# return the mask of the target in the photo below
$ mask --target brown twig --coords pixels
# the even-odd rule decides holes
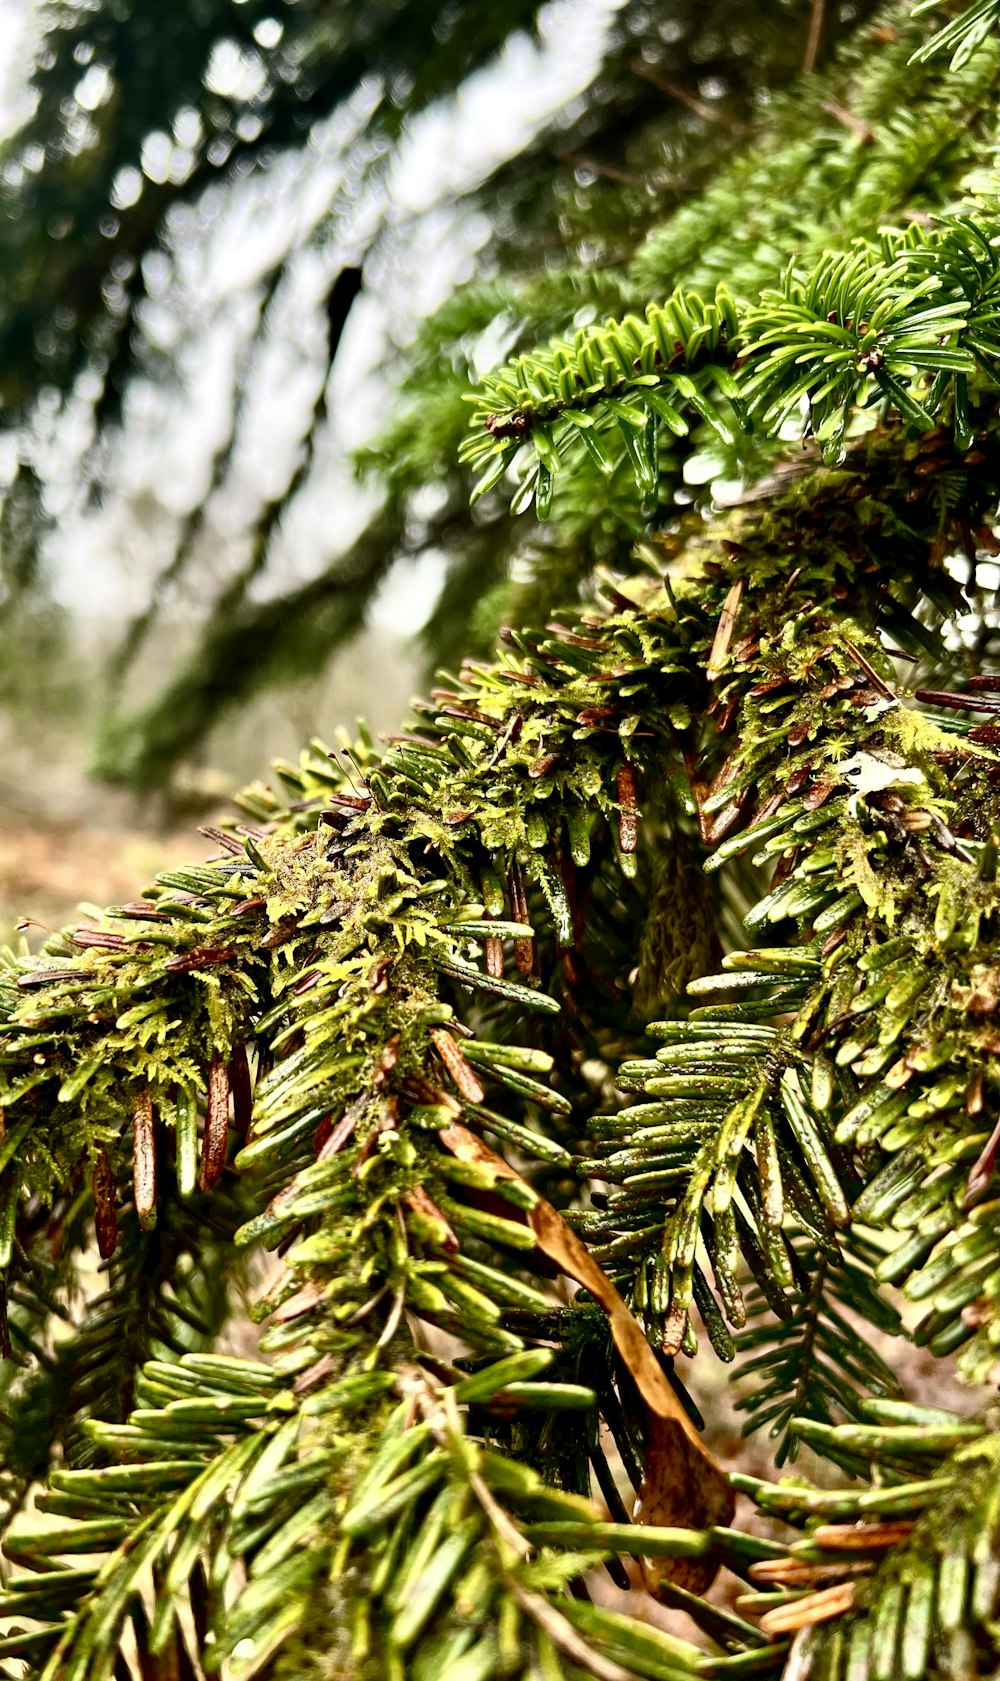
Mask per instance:
[[[875,132],[869,124],[835,101],[831,100],[822,102],[822,110],[847,127],[858,141],[864,143],[871,143],[875,137]]]
[[[633,72],[649,82],[671,98],[676,100],[702,119],[723,127],[735,134],[748,135],[753,132],[751,127],[730,116],[727,112],[700,99],[680,84],[667,77],[658,68],[636,58],[631,65]]]
[[[804,74],[810,74],[815,70],[818,58],[825,16],[825,0],[813,0],[808,33],[802,68]]]
[[[643,184],[645,177],[635,174],[588,156],[562,150],[555,153],[557,160],[574,168],[589,171],[599,178],[605,179],[627,186],[637,186]]]

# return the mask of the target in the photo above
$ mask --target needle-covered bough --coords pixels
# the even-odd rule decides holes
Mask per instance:
[[[207,832],[213,855],[7,965],[3,983],[0,1262],[3,1272],[4,1674],[71,1680],[251,1675],[433,1681],[815,1676],[825,1681],[994,1675],[1000,1658],[997,1382],[1000,1334],[1000,677],[990,670],[1000,485],[1000,262],[994,189],[947,217],[851,244],[748,303],[682,291],[639,316],[584,329],[490,375],[476,399],[466,452],[487,489],[511,475],[544,516],[559,480],[629,463],[651,513],[637,570],[605,578],[590,609],[505,636],[498,656],[444,679],[396,738],[306,752],[242,795],[240,820]],[[750,1430],[768,1426],[779,1466],[805,1444],[829,1462],[817,1481],[726,1473],[704,1443],[682,1373],[702,1339],[733,1369]],[[758,465],[727,511],[655,514],[662,451],[705,429]],[[893,1335],[955,1362],[973,1403],[959,1416],[903,1389]],[[250,1291],[260,1338],[254,1357],[223,1352],[235,1290]],[[939,36],[952,53],[983,40],[996,6],[974,5]],[[697,1641],[661,1631],[651,1601],[689,1612]],[[744,1580],[737,1599],[705,1598],[720,1567]],[[773,1523],[733,1523],[738,1492]]]

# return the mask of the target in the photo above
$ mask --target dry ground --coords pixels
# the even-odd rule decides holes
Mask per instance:
[[[0,821],[0,926],[6,939],[22,918],[30,918],[33,925],[28,932],[34,946],[48,929],[56,929],[73,920],[81,902],[101,906],[134,897],[160,869],[207,855],[211,848],[190,823],[160,833],[120,828],[91,827],[85,823]]]

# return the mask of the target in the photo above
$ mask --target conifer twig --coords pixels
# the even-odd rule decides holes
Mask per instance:
[[[818,60],[825,18],[825,0],[813,0],[810,17],[809,27],[802,68],[805,75],[815,72]]]
[[[752,128],[724,111],[699,98],[688,89],[667,76],[657,67],[637,57],[632,64],[633,71],[671,98],[679,102],[703,120],[716,124],[735,134],[748,135],[753,132]]]

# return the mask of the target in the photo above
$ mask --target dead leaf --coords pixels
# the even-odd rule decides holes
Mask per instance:
[[[511,864],[508,877],[508,894],[512,921],[531,926],[523,873],[516,857]],[[535,945],[533,936],[527,939],[515,939],[513,945],[516,969],[523,975],[529,975],[533,972],[535,960]]]
[[[595,1652],[589,1642],[582,1637],[558,1608],[545,1596],[524,1587],[514,1576],[507,1578],[510,1591],[522,1610],[566,1656],[600,1681],[634,1681],[633,1671],[625,1669],[615,1661]]]
[[[649,1417],[646,1473],[635,1514],[635,1522],[658,1526],[700,1528],[730,1523],[735,1509],[735,1498],[724,1472],[714,1459],[677,1398],[643,1332],[618,1290],[553,1205],[540,1197],[526,1217],[542,1253],[591,1294],[607,1314],[612,1339],[639,1392]],[[696,1593],[704,1593],[719,1569],[713,1559],[660,1559],[643,1561],[644,1582],[651,1593],[665,1579]],[[438,1133],[443,1145],[460,1160],[488,1163],[499,1176],[526,1182],[470,1129],[455,1123]]]
[[[253,1105],[253,1088],[245,1044],[238,1043],[234,1049],[229,1066],[229,1078],[232,1101],[233,1125],[242,1138],[247,1136],[252,1119]]]
[[[723,1470],[716,1464],[677,1402],[680,1419],[652,1417],[644,1480],[633,1517],[636,1524],[700,1529],[730,1525],[735,1511],[735,1497]],[[707,1592],[718,1571],[718,1565],[710,1556],[687,1559],[656,1558],[642,1560],[643,1583],[654,1596],[660,1583],[671,1583],[699,1596]]]
[[[853,1608],[856,1596],[854,1584],[849,1582],[836,1585],[804,1596],[767,1612],[760,1620],[761,1631],[767,1635],[780,1636],[817,1623],[836,1619]]]
[[[855,1553],[886,1550],[908,1540],[914,1528],[914,1520],[892,1520],[858,1525],[846,1524],[820,1525],[810,1533],[810,1541],[816,1546],[828,1551]]]
[[[431,1037],[438,1053],[462,1096],[476,1106],[484,1101],[485,1093],[483,1087],[452,1034],[442,1027],[433,1027],[431,1031]]]
[[[726,596],[716,631],[706,671],[706,675],[709,681],[714,681],[720,674],[724,666],[732,637],[743,589],[743,579],[738,579],[731,587]]]
[[[459,1240],[451,1225],[422,1185],[415,1185],[405,1195],[403,1199],[413,1212],[431,1224],[435,1234],[435,1240],[447,1253],[456,1253],[459,1248]]]

